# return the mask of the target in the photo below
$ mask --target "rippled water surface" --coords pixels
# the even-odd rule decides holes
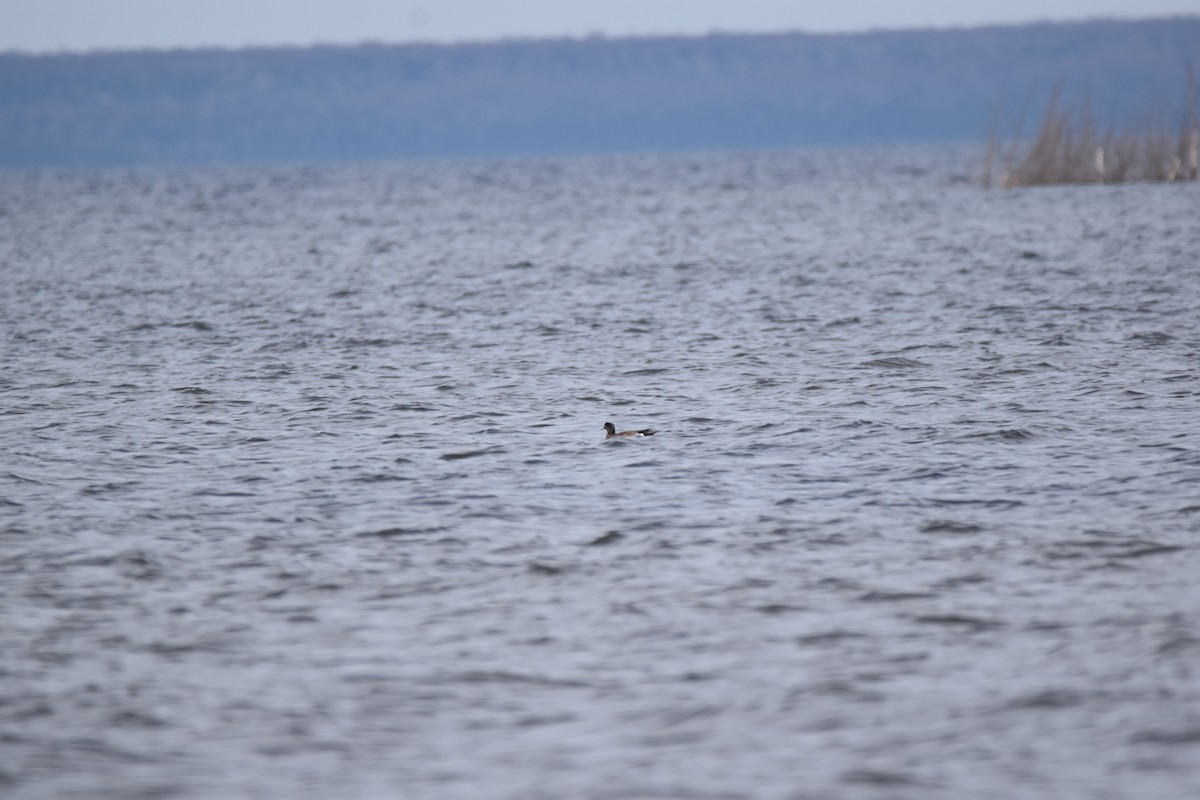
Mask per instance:
[[[0,192],[0,793],[6,798],[946,798],[1192,798],[1200,796],[1200,413],[1200,187],[1194,184],[984,191],[967,179],[974,163],[965,151],[893,150],[170,171],[3,174]],[[660,431],[649,439],[603,442],[607,422]]]

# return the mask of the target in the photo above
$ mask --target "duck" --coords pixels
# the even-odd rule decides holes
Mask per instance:
[[[652,429],[632,430],[617,432],[614,423],[607,422],[603,425],[606,432],[606,439],[622,437],[627,437],[632,438],[637,437],[652,436],[657,432]]]

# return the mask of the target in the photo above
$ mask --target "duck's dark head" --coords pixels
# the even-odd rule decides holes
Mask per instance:
[[[610,422],[606,422],[604,425],[604,429],[608,435],[615,435],[616,432],[614,424]]]

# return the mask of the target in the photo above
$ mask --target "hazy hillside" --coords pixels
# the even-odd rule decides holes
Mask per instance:
[[[1175,19],[829,35],[798,34],[499,42],[479,44],[121,52],[54,56],[0,55],[0,166],[160,164],[699,148],[773,147],[813,144],[914,142],[982,138],[998,102],[1006,102],[1012,117],[1029,98],[1039,99],[1060,79],[1070,91],[1087,92],[1097,113],[1123,120],[1160,112],[1182,98],[1186,63],[1200,66],[1200,17]]]

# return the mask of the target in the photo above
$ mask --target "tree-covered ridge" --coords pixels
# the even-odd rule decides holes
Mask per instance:
[[[35,56],[0,53],[0,167],[279,161],[702,148],[777,147],[817,144],[917,142],[984,138],[996,107],[1016,110],[1062,84],[1067,96],[1086,92],[1097,114],[1117,117],[1162,112],[1183,82],[1187,63],[1200,64],[1200,17],[1152,20],[880,32],[846,35],[777,34],[510,41],[487,43],[118,52]]]

